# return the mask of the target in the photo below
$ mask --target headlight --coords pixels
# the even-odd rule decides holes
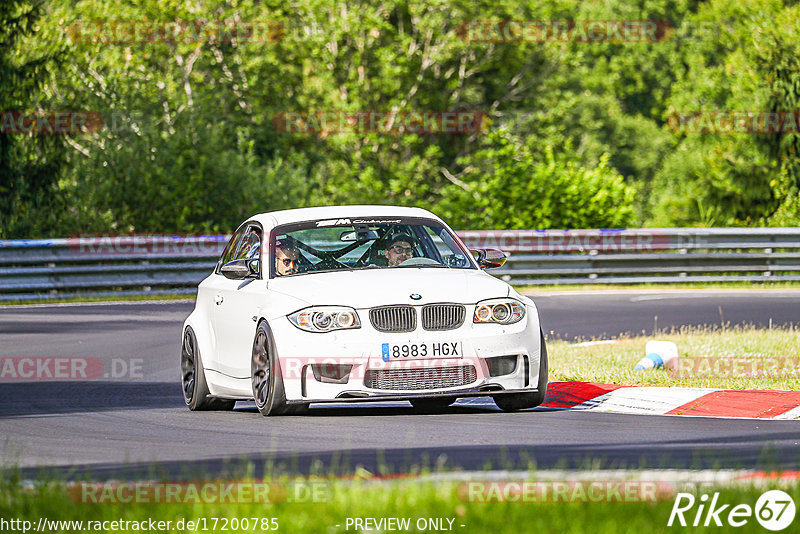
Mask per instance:
[[[482,301],[477,304],[475,309],[473,323],[487,323],[512,324],[520,321],[525,315],[525,306],[515,299],[504,298],[502,299],[494,299]]]
[[[354,309],[347,307],[321,306],[319,307],[313,307],[300,310],[288,316],[288,318],[294,325],[302,330],[318,333],[327,332],[335,330],[360,328],[361,324],[357,313]]]

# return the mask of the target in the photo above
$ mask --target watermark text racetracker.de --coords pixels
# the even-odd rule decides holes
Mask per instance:
[[[331,500],[332,486],[326,481],[300,479],[284,481],[252,479],[248,480],[151,481],[111,482],[78,482],[69,487],[68,492],[70,499],[75,503],[100,505],[107,504],[254,504],[297,503],[325,503]]]
[[[83,110],[2,110],[0,114],[0,133],[7,134],[33,134],[37,135],[60,134],[77,134],[98,132],[105,125],[104,117],[98,112]]]
[[[712,134],[796,134],[800,133],[800,110],[778,111],[760,110],[697,110],[695,111],[673,111],[668,118],[668,126],[673,132],[681,134],[695,133]]]
[[[162,235],[114,234],[107,233],[103,234],[80,234],[66,238],[66,246],[73,254],[94,256],[98,255],[117,256],[184,256],[199,257],[218,256],[222,251],[230,236],[224,235]]]
[[[414,134],[457,134],[480,133],[485,129],[484,120],[486,113],[480,111],[462,110],[433,111],[429,110],[310,110],[308,111],[284,111],[276,114],[272,121],[276,131],[289,134],[302,134],[324,136],[332,134],[386,134],[391,135]]]
[[[703,247],[702,237],[692,237],[685,235],[671,235],[656,229],[616,229],[612,230],[498,230],[462,231],[456,232],[469,248],[498,248],[506,252],[535,252],[539,253],[588,252],[608,253],[662,250]],[[97,234],[79,234],[67,238],[66,244],[71,253],[92,255],[96,254],[125,255],[131,254],[198,255],[219,255],[230,237],[226,235],[191,235],[127,234],[101,233]]]
[[[554,481],[495,480],[491,481],[467,481],[460,484],[457,491],[460,500],[471,503],[569,503],[574,502],[597,503],[602,502],[615,503],[654,503],[669,500],[675,495],[675,488],[671,483],[663,481],[623,480],[560,480]]]
[[[266,532],[279,530],[279,519],[275,517],[205,517],[181,518],[166,520],[151,518],[136,520],[127,519],[99,520],[75,520],[53,519],[42,516],[35,521],[19,518],[0,518],[0,532],[6,533],[17,532],[23,533],[34,532],[48,533],[54,532],[212,532],[233,531]]]
[[[6,110],[0,111],[0,133],[7,134],[38,135],[78,135],[103,133],[118,134],[131,132],[139,134],[145,127],[163,125],[164,118],[146,114],[137,110],[39,110]]]
[[[656,42],[668,39],[675,29],[668,21],[644,20],[471,20],[460,23],[456,29],[456,34],[465,42],[498,42],[503,43],[526,42],[561,42],[594,43],[606,42],[623,43]]]
[[[163,116],[157,116],[133,109],[127,110],[49,110],[40,109],[36,110],[0,110],[0,133],[7,134],[36,135],[54,135],[125,134],[130,133],[141,134],[142,130],[154,127],[158,128],[168,124]]]
[[[5,381],[90,380],[106,380],[111,379],[118,380],[143,378],[143,358],[114,358],[106,360],[96,357],[54,356],[36,356],[6,357],[0,356],[0,382]]]
[[[461,231],[457,233],[469,248],[498,248],[506,252],[534,252],[539,253],[590,252],[605,253],[662,250],[684,247],[688,245],[683,238],[670,236],[659,230],[641,229],[621,229],[617,230],[495,230]]]
[[[683,356],[679,358],[676,372],[679,378],[683,379],[694,378],[766,378],[779,379],[800,378],[800,358],[789,356],[780,356],[764,353],[748,353],[743,353],[709,357],[705,356]]]
[[[393,351],[394,355],[386,350],[383,355],[366,359],[350,356],[280,356],[280,366],[276,371],[284,382],[295,381],[311,383],[317,382],[330,383],[344,383],[355,380],[371,380],[383,371],[389,370],[405,372],[410,377],[434,381],[446,379],[451,376],[451,369],[446,366],[442,367],[443,362],[459,362],[477,367],[486,366],[481,358],[469,356],[460,356],[461,349],[459,343],[445,343],[416,344],[412,343],[396,346],[401,350]]]
[[[72,42],[78,44],[101,44],[182,43],[186,44],[203,43],[276,43],[283,39],[286,32],[283,24],[277,21],[207,20],[138,21],[133,20],[78,20],[67,26],[66,33]]]

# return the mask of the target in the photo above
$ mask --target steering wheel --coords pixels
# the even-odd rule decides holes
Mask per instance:
[[[377,266],[384,267],[388,265],[387,259],[384,255],[379,253],[385,245],[381,240],[376,240],[352,266],[356,268],[370,266]]]
[[[453,254],[447,257],[447,264],[451,267],[460,268],[467,267],[468,263],[466,258],[460,255]]]

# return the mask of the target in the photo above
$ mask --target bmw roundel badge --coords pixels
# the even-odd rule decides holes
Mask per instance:
[[[414,293],[413,292],[410,296],[411,299],[415,300],[419,300],[423,297],[421,295]]]

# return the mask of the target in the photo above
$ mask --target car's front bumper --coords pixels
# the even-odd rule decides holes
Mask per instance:
[[[383,333],[372,328],[364,310],[359,310],[362,328],[319,334],[301,331],[284,318],[271,322],[285,395],[288,403],[355,402],[410,399],[435,396],[462,397],[515,392],[533,392],[537,390],[540,362],[540,328],[535,307],[528,305],[525,319],[513,325],[472,324],[470,311],[463,326],[447,331],[416,331],[405,333]],[[462,353],[459,358],[403,358],[384,361],[381,348],[385,342],[391,345],[414,344],[458,343]],[[487,359],[497,357],[514,357],[516,362],[513,372],[493,377]],[[333,380],[322,378],[319,372],[315,378],[314,365],[350,369],[346,376]],[[406,388],[401,385],[406,377],[415,386]],[[370,385],[391,383],[389,387],[374,387]]]

